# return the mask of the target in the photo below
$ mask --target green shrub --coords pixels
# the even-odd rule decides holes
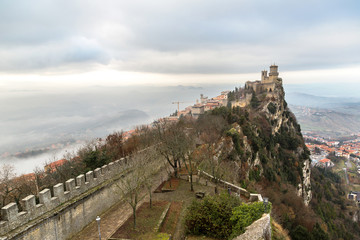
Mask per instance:
[[[232,231],[232,224],[230,220],[232,213],[232,209],[240,204],[240,200],[236,197],[230,196],[226,194],[221,194],[223,195],[213,197],[209,196],[205,197],[202,201],[194,200],[188,209],[185,218],[185,224],[187,231],[187,233],[195,235],[204,235],[220,239],[227,239],[230,235]]]
[[[258,202],[247,204],[241,203],[238,197],[230,196],[227,194],[223,194],[219,196],[207,196],[202,201],[194,200],[187,210],[187,213],[185,217],[185,224],[188,234],[197,235],[203,235],[219,239],[231,239],[243,233],[246,227],[252,224],[256,220],[260,218],[263,214],[265,212],[270,212],[271,208],[271,204],[270,202],[265,211],[265,207],[262,202]]]
[[[265,207],[263,203],[261,202],[253,202],[255,203],[247,204],[244,203],[239,206],[234,208],[230,220],[233,226],[232,231],[232,233],[229,239],[236,237],[245,232],[245,228],[250,225],[256,220],[260,218],[264,214],[262,213],[266,212],[270,212],[271,207],[271,203],[267,206],[266,211],[265,211]]]
[[[241,156],[243,153],[242,146],[243,144],[241,140],[238,132],[233,128],[231,129],[227,132],[227,135],[232,137],[232,140],[234,144],[236,152]]]
[[[275,104],[272,102],[270,102],[267,107],[269,111],[271,114],[275,114],[277,110],[277,108],[276,104]]]
[[[86,169],[91,170],[102,166],[110,162],[112,160],[106,155],[106,151],[102,151],[97,149],[96,150],[92,150],[84,151],[82,155],[82,159],[85,164],[86,168]]]
[[[249,180],[252,181],[252,180],[259,181],[261,179],[260,174],[259,166],[257,164],[256,168],[250,170],[249,173]]]
[[[298,225],[294,230],[290,232],[290,235],[293,240],[300,240],[307,239],[311,239],[311,235],[306,228],[301,225]]]
[[[260,102],[256,96],[255,92],[254,94],[253,92],[252,97],[250,101],[250,106],[255,109],[256,108],[260,105]]]
[[[319,223],[316,223],[311,233],[312,237],[312,239],[321,240],[328,240],[329,238],[328,234],[320,227]]]

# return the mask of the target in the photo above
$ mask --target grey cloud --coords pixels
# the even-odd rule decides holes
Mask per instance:
[[[359,32],[359,2],[352,0],[343,2],[329,1],[268,1],[232,0],[226,1],[167,1],[163,0],[153,1],[117,1],[113,0],[99,1],[50,1],[41,0],[34,4],[24,1],[14,1],[0,3],[0,48],[0,71],[23,71],[57,69],[64,70],[74,68],[84,71],[94,68],[93,64],[106,64],[118,70],[170,73],[231,73],[258,70],[259,64],[268,64],[274,60],[290,70],[318,67],[346,65],[360,62],[358,51],[360,39],[354,32]],[[351,44],[343,39],[347,37],[353,40]]]
[[[0,49],[0,53],[2,57],[0,60],[0,70],[5,71],[22,71],[37,70],[46,68],[57,67],[64,65],[87,63],[87,64],[94,63],[106,64],[110,62],[110,57],[106,51],[94,40],[83,38],[76,38],[65,41],[60,41],[42,45],[32,46],[20,46],[16,48],[4,49]]]

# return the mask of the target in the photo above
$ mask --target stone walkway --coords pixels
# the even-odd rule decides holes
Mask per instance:
[[[132,215],[132,210],[129,204],[123,201],[121,201],[99,216],[101,219],[100,227],[101,231],[101,238],[102,240],[110,238],[121,225],[125,223],[128,218]],[[70,239],[73,240],[98,240],[99,236],[97,223],[94,218],[94,221],[92,222],[81,231]],[[184,195],[179,196],[178,192],[169,192],[165,194],[153,194],[153,201],[165,200],[169,201],[184,201]],[[207,195],[213,192],[214,184],[210,182],[206,182],[208,186],[205,186],[206,180],[202,178],[200,181],[200,186],[196,181],[194,176],[194,185],[196,185],[195,191],[202,191],[207,192]],[[146,190],[144,190],[144,194],[147,196],[139,203],[137,207],[140,207],[143,202],[149,202],[149,197]],[[194,193],[189,192],[189,202],[194,198],[193,195]],[[160,185],[161,181],[157,181],[153,190],[153,191]],[[189,188],[189,182],[185,185],[181,186],[181,188]],[[166,175],[164,175],[162,179],[166,179]]]
[[[110,238],[121,225],[125,223],[128,218],[132,215],[132,209],[128,203],[122,201],[117,204],[108,210],[100,216],[101,220],[100,226],[101,232],[101,239],[106,239]],[[95,220],[87,226],[80,232],[70,240],[98,240],[99,236],[97,223]],[[147,196],[138,204],[137,209],[144,202],[149,201],[149,197]]]
[[[128,218],[132,215],[132,208],[126,201],[120,201],[105,212],[100,215],[101,221],[100,220],[101,238],[102,240],[110,238],[121,225],[125,223]],[[83,229],[78,233],[71,238],[71,240],[99,240],[99,235],[97,223],[94,218],[94,221],[89,224]],[[166,173],[161,173],[154,181],[153,187],[153,191],[162,183],[162,179],[167,179],[167,171],[163,171]],[[147,195],[144,199],[138,203],[137,208],[139,208],[143,202],[149,201],[148,191],[144,189],[141,193]]]

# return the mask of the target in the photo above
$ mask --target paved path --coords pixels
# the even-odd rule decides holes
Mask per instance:
[[[101,239],[106,239],[110,238],[121,225],[125,223],[128,218],[132,215],[132,210],[129,204],[125,202],[119,202],[114,206],[101,215],[100,214],[101,221],[100,225],[101,233]],[[96,221],[94,220],[80,232],[71,239],[74,240],[98,240],[99,238],[98,227]],[[138,205],[138,208],[144,201],[149,201],[149,197],[145,197]]]
[[[101,238],[102,240],[110,238],[121,225],[125,223],[128,218],[132,215],[132,209],[129,204],[124,201],[120,201],[102,214],[100,215],[101,221],[100,220]],[[94,221],[89,224],[82,230],[77,234],[70,239],[72,240],[99,240],[99,236],[97,223],[94,218]],[[161,173],[154,181],[153,187],[153,191],[162,183],[162,179],[166,179],[167,174],[165,170],[165,173]],[[146,194],[146,196],[143,200],[138,203],[137,208],[140,207],[143,202],[149,201],[149,196],[148,198],[147,190],[143,189],[142,194]]]

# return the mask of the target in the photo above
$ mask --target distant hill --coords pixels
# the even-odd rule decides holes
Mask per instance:
[[[352,97],[328,97],[320,96],[299,92],[291,92],[286,94],[286,99],[300,124],[303,131],[312,131],[323,135],[332,136],[347,135],[360,132],[360,98]]]
[[[322,135],[333,136],[339,136],[348,135],[360,132],[360,118],[358,110],[351,114],[350,107],[341,111],[333,110],[329,109],[317,108],[306,107],[302,106],[290,105],[290,109],[291,108],[301,126],[302,131],[310,131],[318,133]],[[356,107],[360,107],[360,105],[356,105]]]
[[[350,98],[342,97],[327,97],[314,95],[305,93],[297,92],[291,92],[293,93],[286,94],[286,99],[289,104],[294,105],[311,107],[324,108],[329,108],[331,109],[336,108],[340,108],[345,106],[358,105],[360,106],[360,98],[348,97]]]

